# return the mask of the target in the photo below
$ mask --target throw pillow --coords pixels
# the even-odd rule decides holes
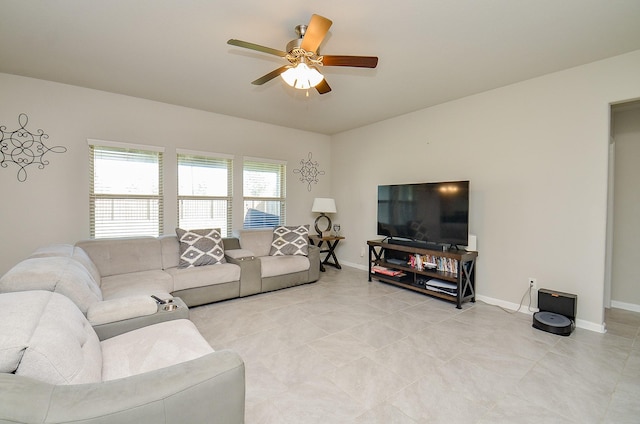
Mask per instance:
[[[211,229],[187,230],[176,228],[176,232],[180,245],[180,259],[179,268],[184,268],[225,263],[224,252],[224,247],[222,237],[217,229]]]
[[[274,228],[272,246],[271,245],[270,255],[274,256],[289,255],[308,255],[308,239],[309,225],[302,225],[300,226],[279,226]]]

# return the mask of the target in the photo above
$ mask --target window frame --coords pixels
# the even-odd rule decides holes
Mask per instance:
[[[158,236],[164,233],[164,186],[163,182],[164,164],[163,156],[164,148],[155,146],[124,143],[102,140],[88,139],[89,151],[89,202],[90,238],[95,239],[132,237],[141,236]],[[122,153],[122,159],[126,158],[128,152],[137,155],[146,154],[150,158],[156,157],[158,170],[157,194],[105,193],[96,193],[95,157],[98,152],[113,152],[115,156]],[[143,200],[146,199],[157,202],[157,223],[157,227],[139,227],[146,230],[152,231],[132,232],[126,227],[114,227],[109,230],[98,228],[100,220],[96,217],[96,203],[101,200]]]
[[[246,217],[247,211],[252,208],[247,208],[247,202],[265,201],[272,202],[279,202],[279,222],[275,225],[285,225],[286,221],[286,181],[287,163],[286,161],[263,158],[249,157],[244,156],[243,159],[243,181],[242,185],[243,195],[243,221],[242,228],[269,228],[273,226],[261,226],[251,225],[247,226]],[[279,193],[275,196],[247,196],[245,188],[247,181],[245,173],[247,170],[247,164],[253,165],[258,171],[261,167],[266,170],[270,168],[278,168],[277,173],[279,181]]]
[[[202,200],[217,201],[221,200],[226,201],[226,224],[225,228],[220,228],[223,237],[228,237],[232,233],[233,217],[233,183],[233,162],[234,156],[226,154],[196,151],[181,149],[176,149],[176,174],[177,184],[176,188],[177,204],[177,224],[179,228],[188,229],[200,229],[198,228],[188,228],[190,226],[181,224],[182,213],[181,206],[181,202],[185,200]],[[217,162],[226,162],[227,184],[227,192],[226,196],[190,195],[180,195],[180,175],[181,157],[187,158],[188,157],[192,158],[192,162],[199,161],[205,163],[209,162],[213,164]],[[206,228],[214,228],[211,226],[206,226]]]

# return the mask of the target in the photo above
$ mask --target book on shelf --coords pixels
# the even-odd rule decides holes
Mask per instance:
[[[458,260],[450,258],[442,257],[437,257],[436,260],[437,266],[437,270],[450,273],[457,274],[458,264]]]
[[[371,268],[373,273],[376,273],[388,276],[402,276],[407,275],[401,271],[397,270],[395,270],[380,266],[376,265]]]

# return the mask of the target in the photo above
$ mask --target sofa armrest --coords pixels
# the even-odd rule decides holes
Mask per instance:
[[[240,297],[261,293],[262,289],[262,280],[261,263],[259,258],[255,257],[251,251],[246,249],[236,249],[225,252],[227,262],[238,265],[241,269],[240,276]]]
[[[255,256],[254,252],[248,249],[244,249],[238,248],[240,249],[229,249],[225,250],[225,255],[227,259],[229,258],[242,260],[247,259],[251,259],[255,257]]]
[[[139,424],[169,422],[237,424],[244,423],[245,393],[244,363],[237,353],[223,350],[209,354],[197,359],[154,371],[112,381],[77,385],[53,385],[13,374],[0,374],[0,422],[23,423],[109,423],[132,423]]]
[[[181,319],[189,319],[189,309],[185,302],[180,297],[173,297],[173,304],[178,308],[171,310],[165,310],[160,306],[154,306],[155,313],[146,315],[134,316],[130,318],[109,322],[102,324],[92,324],[95,331],[100,341],[131,331],[170,320]]]
[[[320,277],[320,250],[317,246],[309,245],[308,248],[308,258],[310,262],[309,275],[309,282],[317,281]]]
[[[240,247],[239,239],[234,237],[226,237],[222,239],[225,250],[230,249],[239,249]]]
[[[132,296],[112,299],[94,303],[87,309],[87,318],[93,326],[104,324],[142,316],[150,315],[156,313],[158,309],[158,305],[156,301],[149,296],[143,295]]]

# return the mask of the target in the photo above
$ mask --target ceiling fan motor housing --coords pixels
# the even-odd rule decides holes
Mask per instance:
[[[295,48],[300,48],[303,39],[301,38],[296,39],[292,40],[287,44],[286,49],[287,53],[291,53]]]

